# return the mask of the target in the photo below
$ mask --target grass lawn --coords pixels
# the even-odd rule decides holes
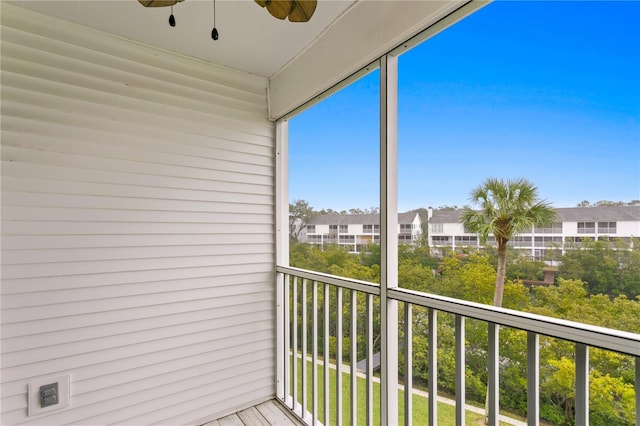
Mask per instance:
[[[324,366],[318,365],[318,415],[319,421],[326,425],[336,424],[336,371],[333,367],[329,369],[329,393],[330,405],[329,422],[325,421],[324,404],[324,389],[323,374]],[[413,394],[413,425],[428,425],[428,401],[425,397]],[[342,386],[342,392],[343,410],[342,414],[343,424],[347,425],[351,424],[351,408],[350,375],[343,371]],[[366,380],[359,377],[357,381],[357,400],[356,404],[358,425],[365,425],[366,419]],[[455,425],[455,407],[442,403],[438,403],[438,425]],[[380,383],[373,382],[374,399],[373,416],[375,426],[380,424],[379,414],[380,410]],[[311,362],[307,360],[307,387],[308,391],[307,398],[308,402],[307,411],[312,413],[312,367]],[[466,411],[466,425],[476,425],[483,424],[483,415]],[[398,396],[399,414],[398,425],[404,424],[404,391],[400,390]],[[297,402],[302,402],[302,359],[298,358],[298,389]]]

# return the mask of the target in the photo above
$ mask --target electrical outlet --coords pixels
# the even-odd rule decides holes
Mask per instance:
[[[34,380],[28,383],[28,416],[34,416],[66,408],[70,405],[70,375],[64,375],[66,376],[46,377]]]

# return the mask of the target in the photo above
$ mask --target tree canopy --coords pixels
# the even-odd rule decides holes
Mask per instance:
[[[470,198],[473,204],[479,207],[479,211],[468,208],[463,211],[462,220],[464,226],[471,232],[478,234],[482,243],[485,244],[490,234],[494,236],[498,246],[498,263],[493,302],[495,306],[502,306],[507,252],[507,244],[514,234],[525,232],[535,225],[552,223],[556,214],[550,204],[540,200],[537,187],[527,180],[523,178],[505,181],[497,178],[487,178],[484,183],[472,190]]]

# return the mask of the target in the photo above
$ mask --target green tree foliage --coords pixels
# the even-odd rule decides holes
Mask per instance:
[[[552,223],[555,216],[555,212],[550,205],[539,199],[537,187],[526,179],[510,180],[505,181],[495,178],[488,178],[485,182],[471,192],[471,199],[474,205],[478,205],[480,210],[465,209],[462,216],[462,221],[466,229],[479,235],[482,243],[486,242],[490,234],[494,236],[498,245],[497,266],[497,272],[493,302],[494,306],[502,306],[506,268],[507,244],[514,234],[527,231],[534,225],[547,224]]]
[[[289,236],[291,240],[297,241],[300,232],[306,228],[308,221],[315,217],[318,213],[314,211],[313,206],[312,208],[306,200],[295,200],[289,204]]]
[[[626,331],[640,333],[640,300],[627,296],[639,278],[637,241],[634,246],[587,241],[581,250],[567,250],[554,286],[528,288],[520,284],[520,279],[539,279],[543,263],[526,260],[515,253],[508,258],[504,288],[504,307]],[[496,251],[474,252],[464,255],[451,253],[441,259],[431,258],[428,248],[400,246],[398,277],[401,287],[488,304],[492,303],[496,274]],[[635,363],[632,357],[592,348],[590,354],[591,425],[627,425],[633,423],[635,398]],[[575,345],[571,342],[540,336],[540,360],[541,376],[540,395],[542,419],[556,425],[573,425],[575,398]],[[351,254],[337,245],[326,247],[324,251],[314,246],[293,242],[290,246],[290,264],[296,267],[378,283],[380,279],[380,250],[378,245],[371,245],[359,255]],[[524,415],[526,411],[526,332],[502,326],[501,331],[500,364],[501,408]],[[487,372],[487,323],[467,318],[465,327],[466,339],[466,379],[468,400],[483,403],[486,394]],[[454,315],[438,313],[438,384],[440,392],[453,393],[455,389]],[[429,374],[428,367],[428,309],[413,306],[413,372],[416,385],[427,386]],[[358,359],[364,359],[366,350],[365,327],[366,298],[360,293],[355,307],[358,320],[357,335]],[[343,360],[349,363],[350,315],[352,309],[349,290],[343,290]],[[330,285],[329,302],[331,341],[330,357],[336,357],[336,289]],[[380,298],[374,298],[374,353],[380,350]],[[311,282],[298,280],[298,318],[301,325],[302,285],[307,286],[307,306],[311,306]],[[319,285],[319,333],[323,333],[324,285]],[[307,309],[307,345],[311,348],[311,309]],[[594,283],[607,289],[625,290],[617,292],[607,290],[595,295]],[[298,328],[299,343],[303,333]],[[403,321],[401,308],[398,322]],[[401,327],[400,340],[404,339]],[[400,374],[405,369],[401,363]]]
[[[586,237],[581,243],[568,249],[562,259],[559,275],[568,279],[577,279],[583,281],[587,284],[587,291],[591,294],[606,294],[610,296],[625,295],[630,298],[634,298],[640,295],[640,240],[636,239],[632,243],[618,238],[611,241],[596,241]]]

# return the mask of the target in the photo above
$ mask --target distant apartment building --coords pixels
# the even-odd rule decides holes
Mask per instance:
[[[621,239],[629,242],[640,237],[640,206],[616,206],[604,207],[564,208],[556,208],[556,222],[546,226],[534,226],[527,232],[516,235],[509,241],[508,245],[515,248],[529,251],[532,258],[543,259],[563,254],[568,247],[579,247],[584,238],[590,238],[594,240],[602,240]],[[429,210],[429,232],[428,243],[433,253],[443,254],[450,250],[454,250],[468,247],[479,248],[480,244],[478,235],[465,229],[461,222],[462,210]],[[496,245],[495,238],[490,237],[485,245],[489,246]]]
[[[324,215],[318,216],[309,221],[305,229],[300,234],[300,241],[324,247],[330,244],[336,244],[346,247],[351,252],[361,252],[363,248],[370,244],[380,244],[380,214],[356,214],[354,215]],[[399,243],[415,245],[419,245],[422,238],[422,223],[418,212],[398,213],[398,239]]]

